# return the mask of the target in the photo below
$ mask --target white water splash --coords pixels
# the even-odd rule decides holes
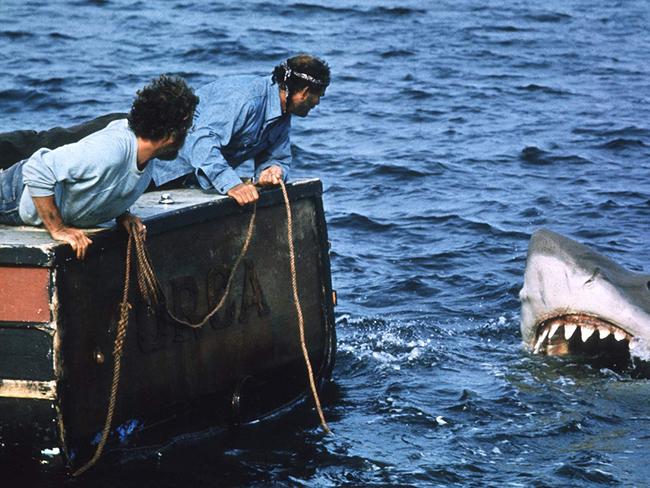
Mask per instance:
[[[639,337],[635,337],[630,340],[629,344],[629,348],[632,358],[636,360],[640,360],[646,362],[650,362],[650,344],[644,339]]]

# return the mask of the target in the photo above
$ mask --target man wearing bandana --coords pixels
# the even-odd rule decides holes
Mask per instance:
[[[234,169],[249,159],[254,159],[254,179],[260,185],[274,185],[287,178],[291,163],[290,136],[291,115],[305,117],[319,102],[330,82],[329,66],[323,61],[310,55],[302,54],[290,58],[274,68],[272,76],[236,76],[223,78],[196,90],[200,101],[195,113],[193,126],[176,159],[171,161],[155,160],[153,175],[154,182],[158,187],[192,172],[202,189],[229,195],[242,206],[255,201],[260,197],[254,184],[242,182]]]

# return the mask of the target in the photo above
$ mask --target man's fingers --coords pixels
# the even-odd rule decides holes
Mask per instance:
[[[245,205],[252,202],[256,201],[259,197],[257,190],[253,185],[249,184],[242,184],[229,191],[228,195],[232,198],[241,206]]]
[[[74,234],[73,239],[74,237],[74,243],[73,248],[76,252],[77,259],[83,260],[87,252],[88,247],[92,242],[83,232],[79,231],[79,232]]]
[[[79,247],[75,239],[66,239],[66,242],[70,245],[74,252],[78,260],[79,258]]]
[[[281,169],[275,167],[271,167],[263,172],[260,176],[259,183],[261,186],[268,185],[279,185],[281,181],[282,171]]]
[[[248,196],[246,193],[242,192],[243,193],[238,193],[236,196],[237,203],[241,206],[243,206],[247,204],[248,202]]]
[[[244,204],[252,203],[258,199],[258,193],[254,186],[250,185],[247,185],[243,190],[243,197],[242,199]]]
[[[84,256],[84,252],[83,245],[78,238],[78,236],[73,236],[73,241],[72,239],[71,245],[73,249],[75,252],[76,257],[78,260],[82,260]]]
[[[78,256],[77,255],[78,258],[83,260],[85,257],[87,247],[87,243],[85,237],[86,236],[81,235],[80,237],[78,234],[77,238]]]
[[[82,260],[86,256],[88,248],[92,242],[84,233],[83,236],[83,253]]]
[[[81,230],[74,228],[63,228],[65,229],[56,230],[51,233],[52,237],[56,240],[66,243],[70,245],[77,259],[84,260],[88,246],[92,244],[93,241]]]

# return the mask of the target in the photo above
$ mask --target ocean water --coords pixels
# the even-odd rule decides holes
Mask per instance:
[[[650,382],[573,361],[531,355],[520,345],[518,292],[522,285],[528,239],[537,228],[547,227],[590,245],[633,270],[649,270],[650,162],[650,4],[645,0],[551,0],[531,3],[520,0],[396,0],[254,1],[1,0],[0,5],[0,130],[68,126],[111,111],[127,111],[135,91],[159,73],[178,73],[196,87],[229,73],[266,73],[290,54],[309,51],[329,61],[334,79],[319,107],[293,125],[294,177],[321,177],[332,248],[333,281],[339,297],[337,312],[338,350],[334,379],[323,394],[325,414],[334,435],[323,435],[314,412],[307,407],[226,437],[187,436],[147,453],[126,450],[117,465],[97,469],[84,479],[64,482],[68,486],[126,487],[225,486],[399,486],[536,487],[647,486],[650,473],[645,457],[650,447]]]

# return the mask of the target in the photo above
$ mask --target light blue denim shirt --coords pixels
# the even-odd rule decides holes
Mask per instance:
[[[273,165],[281,166],[286,181],[291,162],[291,155],[289,135],[291,122],[291,114],[282,114],[278,85],[272,83],[270,77],[248,76],[235,76],[224,78],[204,86],[195,92],[201,99],[195,112],[193,125],[176,160],[154,160],[153,179],[157,186],[189,173],[194,173],[203,189],[215,189],[223,195],[242,181],[233,169],[251,158],[255,161],[255,179],[265,169]]]

